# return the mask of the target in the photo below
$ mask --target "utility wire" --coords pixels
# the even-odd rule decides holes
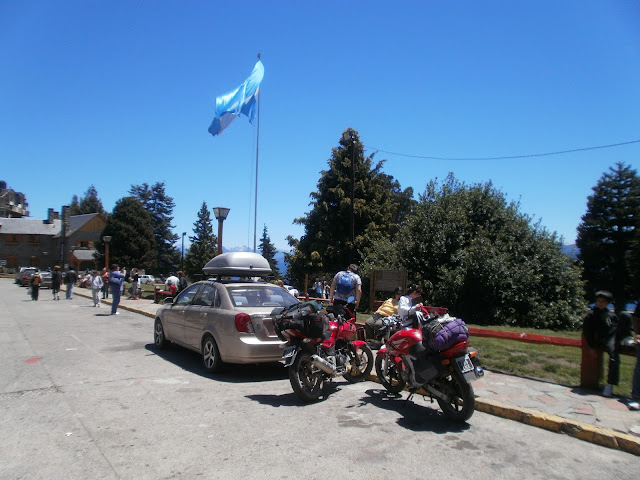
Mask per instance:
[[[640,143],[640,139],[620,143],[605,145],[580,148],[544,153],[494,157],[473,157],[463,158],[440,157],[420,155],[414,155],[388,151],[365,145],[362,145],[367,149],[383,153],[405,157],[421,159],[453,161],[474,161],[497,160],[520,159],[525,158],[542,157],[577,152],[610,148],[631,144]]]

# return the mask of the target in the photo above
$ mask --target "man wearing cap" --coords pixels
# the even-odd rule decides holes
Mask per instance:
[[[362,293],[362,282],[360,276],[357,274],[358,270],[358,266],[352,263],[345,271],[341,271],[336,274],[333,279],[330,290],[330,297],[329,299],[332,304],[340,304],[350,309],[354,314],[359,305]]]
[[[617,347],[616,335],[618,324],[618,318],[616,314],[607,307],[613,299],[612,293],[606,291],[598,291],[596,294],[596,304],[585,317],[583,323],[583,330],[584,336],[590,348],[603,348],[609,356],[608,373],[607,383],[604,387],[602,394],[603,396],[610,397],[613,391],[613,385],[619,385],[620,357]]]

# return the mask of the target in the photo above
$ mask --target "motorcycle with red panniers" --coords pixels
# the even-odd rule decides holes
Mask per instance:
[[[298,397],[305,402],[317,401],[323,394],[325,384],[340,375],[351,383],[359,382],[367,378],[373,367],[374,358],[372,351],[365,341],[354,339],[358,329],[353,312],[341,305],[333,305],[326,308],[326,314],[318,303],[312,301],[295,305],[287,309],[276,309],[271,313],[278,338],[286,342],[282,358],[289,370],[289,377],[292,388]]]

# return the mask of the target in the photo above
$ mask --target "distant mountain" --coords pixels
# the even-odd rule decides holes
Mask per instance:
[[[575,243],[571,243],[563,245],[562,250],[565,254],[569,255],[572,259],[576,260],[578,259],[578,255],[580,252],[579,248],[577,247]]]
[[[283,277],[286,273],[286,265],[284,259],[285,252],[279,251],[279,249],[274,257],[280,273]],[[223,253],[230,252],[251,252],[254,250],[246,246],[226,248],[223,245]]]

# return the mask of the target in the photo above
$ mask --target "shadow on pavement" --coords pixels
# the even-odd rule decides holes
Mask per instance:
[[[424,399],[425,405],[423,405],[423,397],[419,395],[415,395],[411,400],[407,401],[401,394],[394,394],[382,389],[370,389],[366,391],[367,397],[362,397],[361,404],[371,404],[377,407],[393,411],[403,416],[397,420],[398,425],[415,432],[430,432],[441,434],[467,431],[471,426],[467,423],[457,423],[450,420],[440,411],[437,402],[431,404],[429,399]]]
[[[168,348],[162,349],[157,348],[155,343],[145,345],[146,350],[160,357],[189,372],[211,380],[229,383],[243,383],[273,381],[288,378],[288,373],[282,364],[277,362],[262,364],[225,364],[219,373],[208,373],[202,364],[201,358],[199,354],[191,350],[172,344]]]

